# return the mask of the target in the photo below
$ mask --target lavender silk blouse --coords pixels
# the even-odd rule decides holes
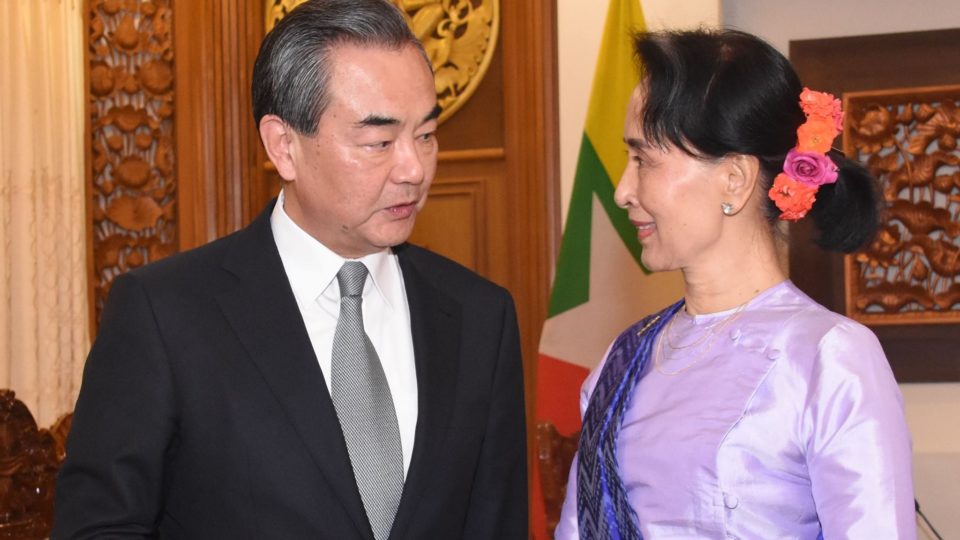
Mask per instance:
[[[825,539],[916,539],[911,468],[911,443],[903,412],[902,397],[878,341],[868,329],[815,303],[787,280],[759,294],[741,311],[692,316],[681,310],[668,328],[670,341],[655,345],[654,354],[660,353],[658,370],[652,360],[627,406],[617,444],[620,472],[645,540],[666,538],[815,539],[821,531]],[[556,536],[560,540],[578,539],[575,459]],[[603,362],[583,384],[580,407],[583,415]]]

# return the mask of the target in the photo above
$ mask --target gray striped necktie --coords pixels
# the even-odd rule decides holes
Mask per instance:
[[[332,360],[331,394],[346,442],[355,478],[367,516],[377,540],[384,540],[388,538],[401,496],[404,480],[402,453],[398,424],[392,397],[378,355],[364,330],[362,314],[362,292],[368,271],[362,262],[351,261],[345,263],[337,274],[340,291],[340,310],[333,341]]]

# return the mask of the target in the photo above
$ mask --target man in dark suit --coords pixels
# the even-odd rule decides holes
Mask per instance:
[[[56,494],[53,538],[312,539],[517,539],[527,537],[526,469],[522,372],[514,306],[508,293],[449,260],[406,242],[436,170],[437,107],[433,78],[426,56],[399,12],[384,0],[312,0],[292,11],[264,40],[254,71],[254,112],[265,148],[284,181],[282,194],[249,227],[218,241],[117,277],[103,315],[100,332],[89,356]]]

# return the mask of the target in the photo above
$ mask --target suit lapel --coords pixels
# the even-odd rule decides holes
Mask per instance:
[[[219,294],[217,298],[224,313],[256,367],[280,404],[340,503],[351,518],[362,537],[372,540],[372,535],[353,476],[345,443],[335,410],[272,236],[269,218],[273,205],[269,206],[249,227],[239,233],[224,262],[224,268],[238,278],[236,286]]]
[[[441,443],[447,430],[453,409],[460,352],[461,305],[430,283],[415,260],[409,246],[402,246],[397,249],[409,306],[418,386],[418,415],[413,453],[401,500],[390,538],[401,538],[415,513],[417,502],[434,471],[432,464],[436,463],[443,450]]]

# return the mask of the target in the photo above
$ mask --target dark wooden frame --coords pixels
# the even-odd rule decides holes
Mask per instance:
[[[960,84],[960,29],[942,30],[796,41],[790,43],[790,58],[806,86],[840,96],[846,92],[956,84]],[[933,382],[960,381],[960,324],[912,324],[908,325],[879,325],[871,327],[880,340],[899,382]],[[807,219],[790,228],[790,274],[795,283],[817,301],[842,314],[845,309],[844,264],[842,255],[823,252],[810,241],[813,231]]]

